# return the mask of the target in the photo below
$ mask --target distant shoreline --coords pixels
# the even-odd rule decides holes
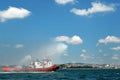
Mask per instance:
[[[58,66],[62,69],[68,68],[72,68],[85,69],[120,69],[120,65],[116,65],[106,64],[92,64],[78,63],[67,63],[65,64],[61,64]]]

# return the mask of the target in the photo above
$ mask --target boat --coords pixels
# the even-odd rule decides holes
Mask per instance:
[[[2,69],[3,72],[50,72],[55,71],[60,67],[57,65],[53,65],[51,60],[49,59],[44,59],[41,61],[37,60],[32,62],[28,65],[26,66],[27,65],[20,67],[14,67],[4,66]]]

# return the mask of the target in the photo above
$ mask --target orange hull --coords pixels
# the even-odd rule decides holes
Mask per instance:
[[[3,66],[2,71],[7,72],[23,72],[21,71],[26,72],[33,72],[31,71],[36,72],[47,72],[56,71],[59,67],[55,65],[53,65],[53,66],[45,68],[16,68],[8,67],[4,67]]]

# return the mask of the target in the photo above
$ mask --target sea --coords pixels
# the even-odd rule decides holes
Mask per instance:
[[[13,73],[9,72],[5,72],[7,73],[3,72],[0,72],[0,80],[120,80],[120,69],[63,69],[59,70],[55,72],[26,72],[28,73],[24,72],[11,72]]]

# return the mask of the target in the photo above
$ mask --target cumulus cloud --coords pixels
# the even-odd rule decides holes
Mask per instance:
[[[77,15],[82,16],[86,16],[96,13],[105,12],[114,11],[115,10],[114,5],[106,5],[102,3],[98,2],[92,2],[91,5],[92,3],[92,7],[87,9],[80,9],[74,8],[70,10],[72,11],[69,11]]]
[[[116,47],[109,48],[112,50],[117,50],[115,51],[120,50],[120,46]]]
[[[110,43],[120,43],[120,38],[119,38],[115,36],[108,36],[104,39],[101,39],[99,40],[97,45],[99,45],[101,43],[105,44]]]
[[[83,43],[83,40],[78,36],[76,35],[72,37],[71,38],[67,36],[59,36],[55,38],[55,41],[58,42],[65,42],[69,44],[79,44]]]
[[[14,7],[10,7],[6,10],[4,10],[0,11],[0,21],[3,22],[10,19],[22,19],[30,15],[30,11],[26,10],[28,9]]]
[[[70,3],[75,3],[76,0],[56,0],[54,1],[58,4],[64,5]]]
[[[14,46],[16,47],[14,48],[23,48],[25,46],[22,44],[18,44]]]

